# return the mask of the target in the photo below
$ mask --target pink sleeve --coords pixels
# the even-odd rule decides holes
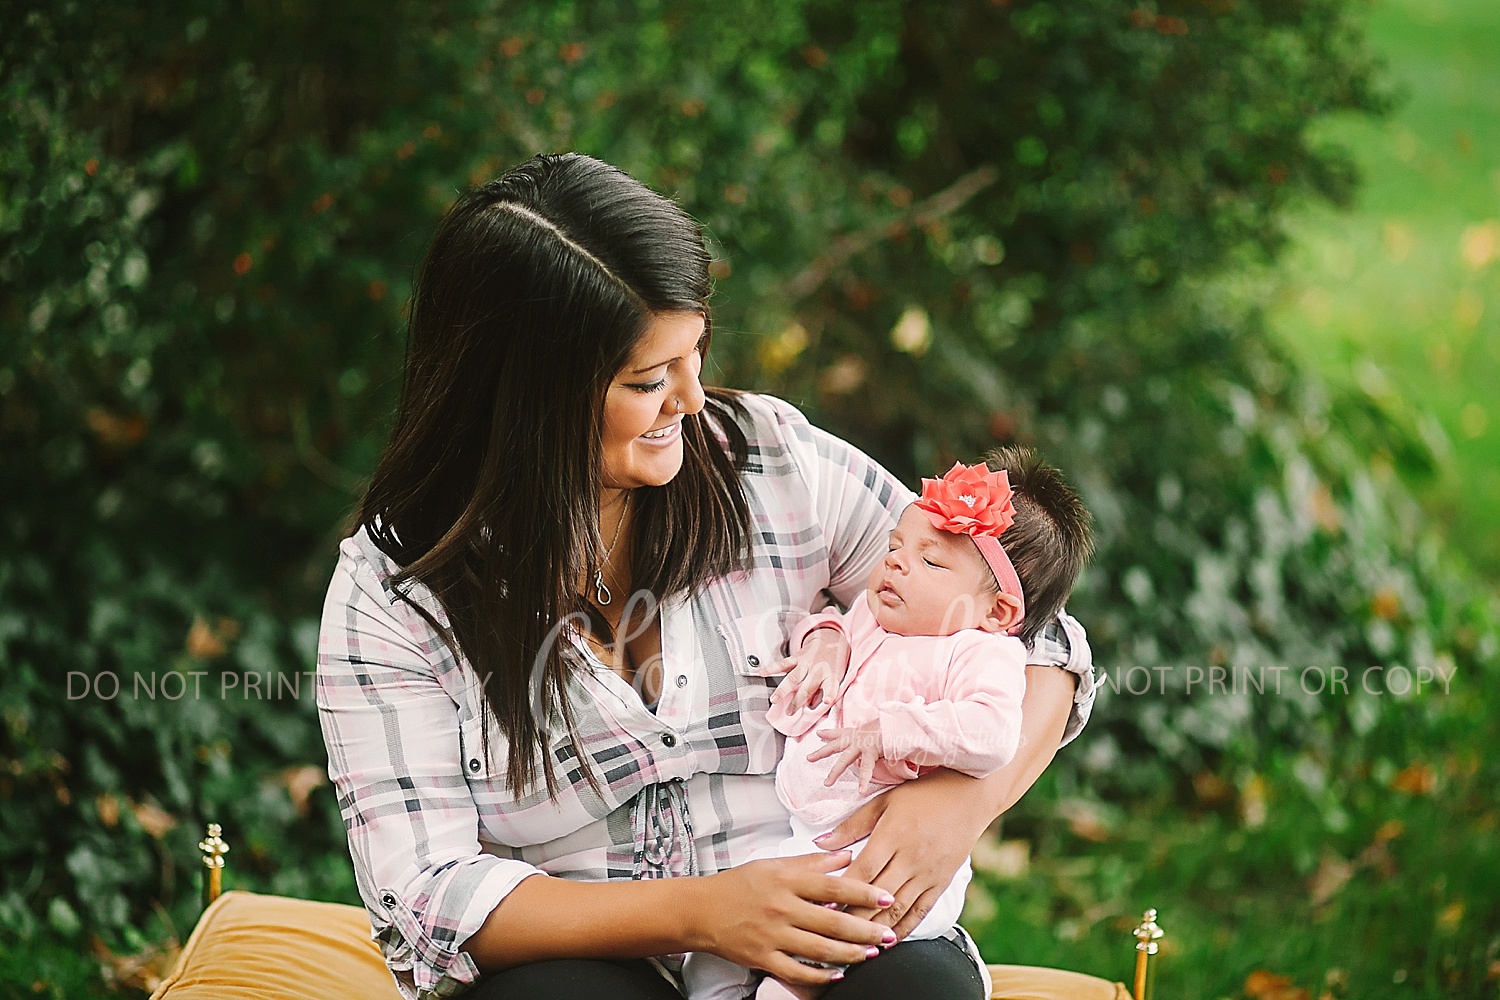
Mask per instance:
[[[816,707],[805,706],[795,711],[790,711],[781,703],[773,703],[767,715],[768,723],[784,735],[795,738],[804,735],[816,726],[829,713],[832,702],[822,702]],[[808,615],[793,628],[789,642],[790,653],[795,656],[810,633],[821,627],[834,627],[852,643],[853,638],[844,622],[844,616],[835,609],[831,608],[824,611]]]
[[[790,652],[794,655],[798,652],[809,634],[820,628],[830,627],[845,635],[846,639],[850,638],[848,630],[844,626],[842,614],[835,609],[831,608],[824,611],[808,615],[795,626],[791,633],[789,645]]]
[[[965,638],[956,650],[939,698],[929,701],[919,698],[912,703],[889,701],[880,706],[881,757],[927,767],[948,767],[980,778],[994,772],[1014,758],[1019,742],[1022,700],[1025,690],[1025,646],[1015,638],[983,634]]]

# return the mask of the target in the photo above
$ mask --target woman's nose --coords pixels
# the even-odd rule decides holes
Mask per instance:
[[[698,374],[691,370],[683,372],[682,381],[673,397],[673,403],[676,413],[695,414],[703,408],[706,400],[705,394]]]

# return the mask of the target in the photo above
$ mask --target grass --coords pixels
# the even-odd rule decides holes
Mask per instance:
[[[1317,140],[1346,146],[1359,164],[1365,182],[1353,212],[1310,211],[1292,221],[1293,248],[1283,270],[1288,282],[1272,321],[1290,348],[1332,382],[1354,385],[1409,413],[1442,460],[1436,476],[1415,484],[1426,508],[1489,581],[1500,581],[1500,533],[1495,510],[1500,494],[1500,5],[1492,0],[1378,0],[1371,8],[1369,35],[1405,98],[1386,122],[1338,120],[1321,127]]]
[[[1129,983],[1134,957],[1131,933],[1145,906],[1157,907],[1167,936],[1157,963],[1155,988],[1161,997],[1299,1000],[1394,996],[1418,999],[1500,997],[1500,843],[1494,786],[1500,779],[1500,761],[1491,749],[1500,729],[1488,720],[1456,742],[1470,751],[1443,750],[1403,767],[1357,765],[1326,777],[1349,819],[1331,824],[1308,786],[1307,758],[1285,759],[1239,785],[1200,776],[1198,802],[1148,804],[1126,811],[1074,801],[1019,824],[1026,836],[1005,848],[976,850],[977,883],[964,917],[991,962],[1054,966]]]

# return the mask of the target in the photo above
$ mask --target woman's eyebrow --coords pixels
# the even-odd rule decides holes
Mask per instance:
[[[639,375],[653,370],[682,360],[685,355],[679,355],[672,358],[640,368],[635,369],[629,374]],[[706,329],[694,343],[693,348],[694,351],[698,350],[701,346],[705,337],[708,335]]]
[[[682,356],[678,356],[670,359],[633,370],[631,374],[636,375],[643,374],[672,363],[681,360]]]

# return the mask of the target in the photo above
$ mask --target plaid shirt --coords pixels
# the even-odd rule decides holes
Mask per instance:
[[[773,785],[782,740],[765,720],[775,676],[766,676],[797,620],[833,601],[846,607],[860,592],[911,492],[863,453],[809,424],[795,408],[772,397],[748,395],[750,460],[742,476],[753,520],[753,566],[662,604],[661,629],[665,684],[653,712],[635,689],[574,642],[577,671],[568,688],[578,721],[577,742],[565,736],[552,747],[560,785],[555,801],[541,788],[520,797],[507,790],[504,740],[496,725],[489,730],[489,759],[481,749],[485,718],[477,675],[394,590],[389,579],[399,570],[362,530],[344,541],[324,607],[319,645],[317,697],[330,768],[347,831],[358,886],[386,960],[406,997],[445,997],[460,993],[479,976],[474,960],[459,949],[518,882],[538,872],[585,881],[711,874],[737,865],[788,836],[790,823]],[[1064,614],[1035,642],[1029,660],[1074,671],[1079,681],[1064,741],[1071,740],[1087,721],[1095,693],[1091,657],[1081,626]],[[409,593],[443,623],[447,620],[430,591],[414,584]],[[576,761],[588,754],[601,791],[591,789]]]

